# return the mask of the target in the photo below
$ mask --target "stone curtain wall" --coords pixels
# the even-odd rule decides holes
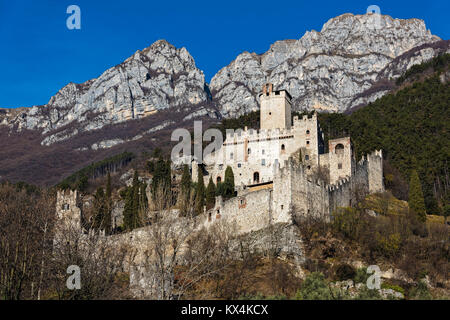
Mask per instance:
[[[224,201],[220,196],[216,198],[216,203],[215,208],[207,212],[204,225],[207,226],[215,221],[222,220],[235,224],[237,229],[238,234],[241,234],[262,229],[266,227],[271,223],[272,205],[272,189],[268,188],[248,193],[240,193],[237,197]]]

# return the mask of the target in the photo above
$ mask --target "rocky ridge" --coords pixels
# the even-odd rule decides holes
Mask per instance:
[[[144,118],[154,114],[162,110],[171,108],[175,111],[181,111],[203,115],[208,114],[212,111],[205,108],[208,101],[203,72],[196,67],[194,60],[185,48],[178,49],[164,40],[159,40],[146,49],[137,52],[122,63],[107,70],[99,77],[80,84],[69,83],[50,99],[47,105],[34,107],[0,114],[0,123],[18,131],[27,130],[40,130],[44,136],[41,145],[48,146],[56,142],[66,140],[82,132],[100,129],[107,125],[120,123],[128,120]]]
[[[210,86],[213,97],[223,115],[229,117],[240,115],[258,109],[256,96],[264,82],[272,82],[276,89],[281,88],[287,89],[293,97],[293,110],[309,110],[314,109],[335,112],[342,112],[362,102],[355,99],[358,95],[367,90],[378,80],[380,72],[396,58],[415,47],[441,40],[426,29],[424,21],[417,19],[402,20],[383,15],[370,14],[362,15],[344,14],[328,21],[320,31],[308,31],[300,40],[286,40],[275,42],[266,53],[260,55],[247,52],[242,53],[231,63],[222,69],[213,77]],[[433,57],[433,51],[425,52],[421,55],[413,57],[397,69],[395,76],[404,71],[407,67]],[[371,99],[379,97],[380,93]]]

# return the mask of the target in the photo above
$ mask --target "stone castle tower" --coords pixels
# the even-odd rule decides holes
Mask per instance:
[[[77,191],[66,191],[62,190],[57,192],[56,208],[57,220],[57,225],[63,230],[67,230],[69,229],[82,231],[81,222],[81,210],[78,204],[79,199]]]
[[[260,129],[290,129],[292,120],[291,117],[291,95],[285,90],[273,91],[273,84],[268,83],[263,86],[263,92],[259,95],[260,103]]]

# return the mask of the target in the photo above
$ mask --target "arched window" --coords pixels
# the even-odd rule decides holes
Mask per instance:
[[[221,182],[221,178],[219,175],[216,179],[217,184]]]
[[[283,143],[281,146],[281,150],[284,151],[285,151],[285,146]]]
[[[253,182],[255,183],[259,183],[259,178],[260,180],[259,173],[260,172],[254,172],[253,177]]]
[[[309,135],[310,134],[310,130],[306,130],[306,134]]]
[[[338,154],[343,154],[344,152],[344,146],[343,144],[339,144],[337,145],[336,145],[335,149],[335,153]]]
[[[252,149],[248,148],[247,153],[250,154],[251,154],[251,150]]]

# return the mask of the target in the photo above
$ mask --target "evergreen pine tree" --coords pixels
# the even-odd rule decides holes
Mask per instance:
[[[195,205],[197,215],[198,214],[202,214],[205,203],[205,187],[203,178],[203,174],[202,169],[199,165],[198,170],[198,172],[196,188]]]
[[[224,191],[224,196],[228,198],[230,198],[234,196],[235,195],[235,191],[234,174],[232,168],[229,166],[228,165],[225,172]]]
[[[207,209],[209,209],[213,208],[215,204],[215,200],[216,188],[214,183],[212,179],[212,177],[210,177],[208,185],[206,191],[206,203]]]
[[[409,187],[409,198],[408,202],[410,210],[415,213],[418,217],[420,221],[425,222],[426,220],[426,212],[424,198],[420,181],[417,171],[413,170],[411,174],[410,182]]]

